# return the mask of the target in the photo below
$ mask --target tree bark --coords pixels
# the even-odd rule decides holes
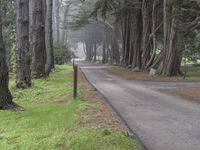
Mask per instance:
[[[86,42],[86,60],[88,61],[92,61],[93,45],[90,41],[86,41],[85,44]]]
[[[162,75],[167,76],[177,76],[179,71],[178,59],[178,49],[176,45],[177,43],[177,37],[175,29],[176,26],[175,21],[175,17],[173,17],[174,11],[175,13],[175,9],[173,5],[173,4],[170,3],[168,4],[167,0],[164,0],[164,59],[163,66]]]
[[[143,0],[143,14],[142,12],[143,16],[143,31],[142,48],[142,68],[143,70],[147,70],[147,68],[146,67],[151,57],[152,47],[153,49],[152,42],[153,44],[152,38],[150,38],[151,33],[152,19],[151,20],[152,16],[151,14],[152,10],[152,6],[153,0]]]
[[[33,77],[36,78],[46,77],[45,69],[46,59],[45,39],[45,26],[44,17],[44,13],[43,8],[44,10],[43,1],[37,0],[31,0],[32,5],[30,6],[32,7],[31,10],[32,10],[31,15],[32,13],[31,18],[30,20],[32,21],[31,24],[32,30],[31,28],[32,42],[32,67]]]
[[[58,43],[60,42],[60,0],[55,0],[55,6],[54,4],[55,12],[54,10],[55,20],[55,28],[56,26],[55,30],[56,28],[56,33],[54,34],[56,34],[55,38],[57,39],[55,39],[57,44]]]
[[[93,53],[94,57],[93,55],[93,61],[96,62],[97,54],[97,45],[94,41],[93,46]]]
[[[68,38],[68,16],[70,8],[70,6],[73,4],[71,3],[70,3],[66,5],[65,8],[63,19],[63,26],[62,24],[63,32],[62,39],[62,43],[67,46]]]
[[[31,64],[29,45],[29,0],[17,0],[17,26],[17,47],[16,51],[17,65],[17,69],[16,86],[19,88],[26,88],[31,87],[31,75],[30,62]]]
[[[122,48],[123,46],[122,59],[121,64],[126,67],[131,68],[136,68],[140,69],[141,67],[142,48],[141,46],[142,40],[142,10],[140,9],[136,9],[132,8],[134,9],[129,9],[124,12],[124,16],[122,20]],[[142,4],[142,1],[140,0],[135,0],[134,3],[129,3],[129,1],[125,1],[125,4],[128,5],[134,5],[131,7],[140,7],[140,4]]]
[[[134,16],[135,20],[135,26],[133,32],[134,30],[133,34],[134,33],[133,39],[134,39],[132,44],[134,45],[132,45],[133,49],[133,57],[132,68],[136,68],[141,69],[141,60],[142,54],[141,56],[142,52],[141,48],[142,38],[142,11],[140,10],[136,10],[135,17]],[[140,2],[139,0],[138,2]]]
[[[111,32],[111,44],[112,58],[113,63],[119,64],[120,62],[120,55],[119,50],[118,35],[119,35],[118,26],[116,23],[114,26],[114,28]]]
[[[52,24],[53,24],[52,20],[53,0],[46,0],[46,11],[45,28],[45,36],[46,52],[46,60],[45,71],[47,76],[48,76],[52,68],[54,68],[54,57],[53,40],[53,29]]]
[[[126,67],[127,66],[131,65],[132,64],[132,60],[133,56],[131,49],[131,45],[132,33],[131,29],[132,29],[131,27],[133,22],[132,15],[132,11],[128,10],[130,11],[126,10],[128,11],[124,12],[124,16],[122,20],[122,48],[123,48],[122,57],[121,65]]]
[[[103,54],[102,64],[105,64],[106,62],[106,31],[104,31],[103,42],[102,50]]]
[[[0,109],[10,109],[15,107],[16,105],[13,103],[12,99],[13,99],[8,87],[9,87],[9,81],[8,68],[6,63],[5,54],[5,52],[6,54],[3,40],[2,29],[2,3],[0,0]]]

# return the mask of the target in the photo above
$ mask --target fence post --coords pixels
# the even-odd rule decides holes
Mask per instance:
[[[73,68],[75,65],[75,57],[73,53]]]
[[[73,94],[75,100],[77,98],[77,94],[78,82],[78,66],[76,65],[74,65],[73,69],[74,67],[74,93]]]

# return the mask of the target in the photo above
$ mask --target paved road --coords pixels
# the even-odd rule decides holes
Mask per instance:
[[[159,86],[157,84],[149,82],[129,81],[116,76],[111,75],[102,69],[102,66],[93,66],[86,63],[79,63],[88,80],[101,92],[118,113],[120,113],[121,116],[126,122],[131,129],[139,138],[148,150],[200,150],[200,104],[182,99],[177,97],[165,94],[155,90],[154,88]],[[199,86],[198,82],[195,86]]]

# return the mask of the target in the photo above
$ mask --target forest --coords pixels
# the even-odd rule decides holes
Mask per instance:
[[[62,64],[69,61],[73,53],[68,50],[72,48],[77,48],[77,43],[82,43],[87,62],[88,61],[97,62],[97,57],[104,63],[116,64],[127,68],[137,72],[142,71],[146,72],[160,70],[159,74],[166,76],[183,76],[184,72],[180,69],[182,64],[188,62],[198,63],[200,58],[199,29],[199,13],[200,3],[196,0],[177,0],[173,1],[163,0],[109,0],[99,0],[93,1],[89,0],[83,1],[76,0],[56,1],[49,0],[39,1],[30,1],[26,0],[10,1],[1,0],[1,67],[1,99],[0,107],[5,108],[14,106],[11,94],[8,88],[8,71],[16,73],[16,88],[27,88],[31,86],[31,78],[44,78],[48,77],[55,64]]]
[[[155,150],[172,148],[177,149],[181,147],[187,149],[188,142],[191,149],[199,148],[199,135],[195,135],[199,129],[199,106],[195,102],[199,103],[200,57],[200,0],[194,0],[0,0],[0,125],[0,149],[10,150],[15,149],[42,149],[53,150],[57,149],[84,150],[139,150],[147,147]],[[79,66],[78,77],[78,97],[73,99],[73,65],[74,59]],[[120,69],[123,79],[109,73],[109,69]],[[185,80],[189,72],[195,75],[195,80]],[[175,94],[170,96],[169,92],[176,92]],[[176,96],[178,92],[183,95]],[[145,74],[146,79],[141,78]],[[178,141],[174,146],[174,141]]]
[[[96,51],[97,47],[101,46],[102,62],[105,63],[117,64],[137,71],[149,71],[152,69],[157,70],[160,66],[160,74],[164,76],[177,76],[184,75],[184,72],[180,68],[184,61],[188,62],[188,61],[197,63],[199,60],[199,7],[200,5],[198,0],[176,0],[172,1],[168,0],[134,0],[136,1],[128,0],[100,0],[95,2],[94,6],[91,10],[85,9],[84,13],[80,11],[81,17],[74,19],[74,24],[78,24],[83,27],[83,32],[86,34],[80,39],[83,41],[86,52],[87,60],[92,61],[96,61]],[[82,25],[86,23],[86,27]]]

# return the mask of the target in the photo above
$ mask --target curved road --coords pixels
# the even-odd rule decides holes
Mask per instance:
[[[129,81],[116,76],[111,75],[104,71],[102,66],[93,65],[79,62],[81,69],[84,73],[87,78],[91,83],[108,101],[112,106],[120,115],[126,123],[131,130],[135,133],[145,146],[149,150],[200,150],[200,104],[186,100],[170,95],[165,94],[155,90],[156,88],[165,87],[173,88],[182,86],[199,86],[200,88],[200,83],[192,83],[191,85],[187,83],[172,84],[164,83],[159,85],[154,82],[133,81]]]

